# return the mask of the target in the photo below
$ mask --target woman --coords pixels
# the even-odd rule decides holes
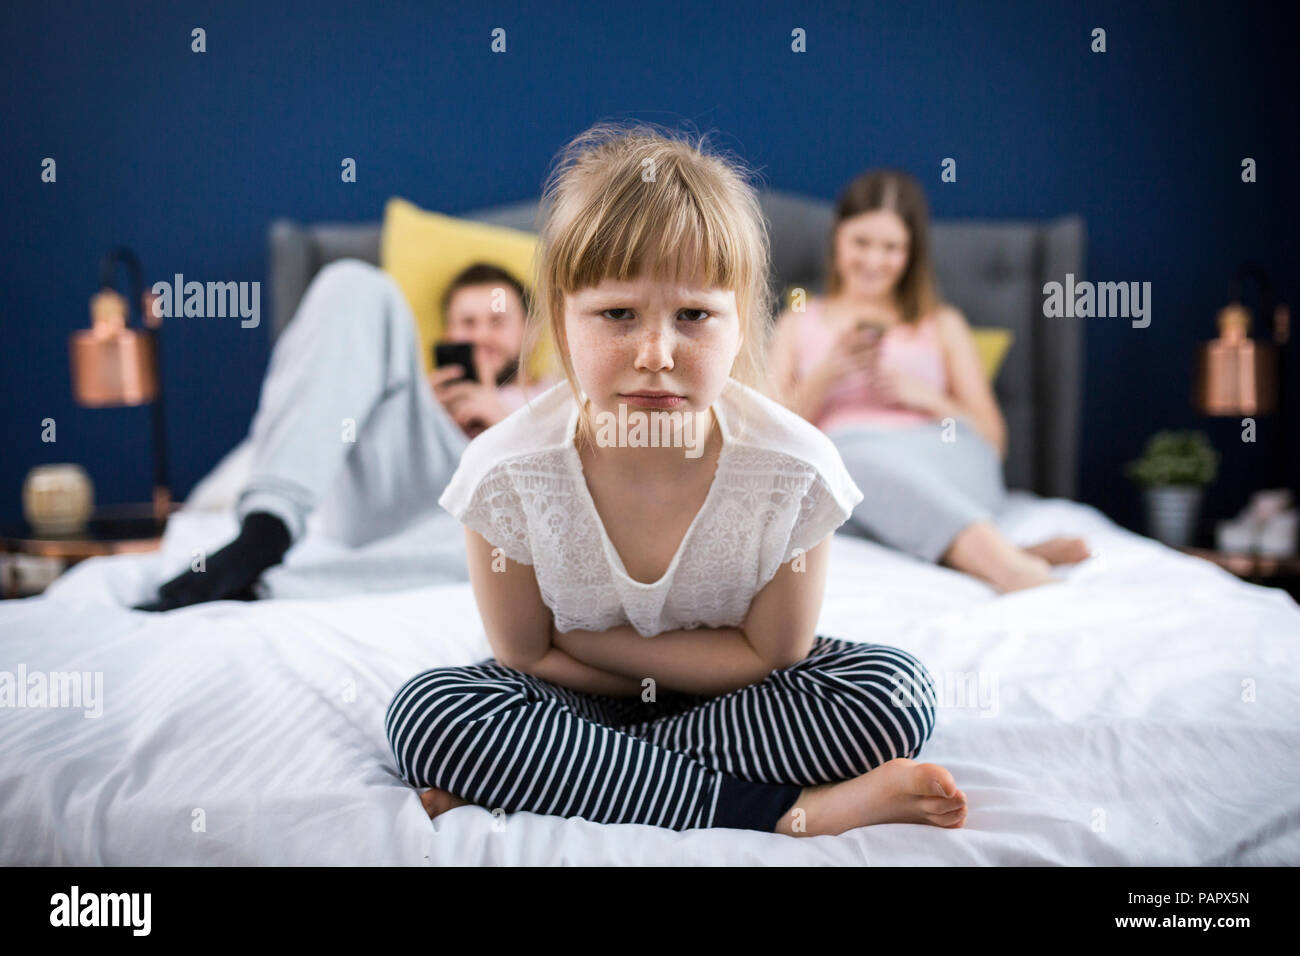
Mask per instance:
[[[1087,547],[1078,538],[1054,538],[1024,549],[1009,542],[992,523],[1006,496],[1001,467],[1007,440],[1005,422],[983,371],[969,327],[960,311],[939,300],[931,268],[927,206],[921,186],[907,173],[886,170],[863,173],[846,188],[836,204],[826,294],[780,316],[772,342],[769,366],[773,390],[787,406],[823,430],[834,441],[856,483],[867,492],[848,525],[890,546],[973,575],[1005,593],[1054,581],[1049,566],[1086,559]]]

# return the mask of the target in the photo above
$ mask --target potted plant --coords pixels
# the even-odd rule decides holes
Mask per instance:
[[[1141,458],[1129,463],[1127,470],[1129,476],[1144,487],[1149,530],[1153,537],[1172,547],[1190,546],[1196,527],[1204,486],[1213,481],[1217,471],[1218,457],[1205,434],[1199,431],[1161,431],[1150,439]]]

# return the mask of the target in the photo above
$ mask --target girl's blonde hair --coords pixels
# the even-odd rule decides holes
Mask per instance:
[[[842,191],[835,207],[827,270],[828,279],[827,294],[833,297],[843,289],[843,279],[836,265],[836,234],[841,223],[860,214],[885,209],[895,212],[905,223],[909,236],[908,263],[893,292],[904,323],[915,323],[942,304],[934,277],[929,236],[929,213],[924,189],[914,177],[900,170],[881,169],[863,172]]]
[[[545,341],[557,355],[576,401],[580,404],[579,439],[594,443],[594,429],[575,376],[564,329],[564,296],[612,278],[624,282],[652,269],[653,279],[696,283],[735,292],[743,342],[729,375],[738,381],[766,394],[765,357],[774,301],[769,282],[769,242],[766,224],[748,167],[733,156],[708,148],[707,134],[696,137],[650,124],[600,123],[577,136],[559,153],[542,193],[540,239],[534,263],[533,297],[522,350],[526,356]]]

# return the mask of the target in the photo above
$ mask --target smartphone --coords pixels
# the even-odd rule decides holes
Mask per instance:
[[[473,343],[444,341],[435,343],[434,348],[434,364],[438,367],[444,367],[450,365],[459,365],[465,370],[465,374],[453,381],[469,381],[478,382],[477,369],[473,356]]]
[[[886,327],[881,323],[865,319],[859,319],[856,325],[857,331],[870,331],[872,334],[868,337],[873,345],[879,342],[883,337],[886,331]]]

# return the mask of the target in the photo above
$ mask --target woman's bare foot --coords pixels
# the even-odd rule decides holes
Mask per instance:
[[[432,788],[420,794],[421,803],[431,819],[451,809],[468,804],[470,801],[455,796],[444,790]]]
[[[1049,563],[1043,558],[1009,542],[992,523],[986,521],[972,524],[959,533],[941,559],[942,563],[981,579],[1002,593],[1006,593],[1047,584],[1057,580],[1052,576]]]
[[[994,567],[989,569],[988,582],[1002,594],[1048,584],[1059,580],[1052,575],[1049,564],[1045,559],[1022,549],[1017,549],[1017,554],[1007,556]]]
[[[916,823],[956,829],[963,827],[966,816],[966,796],[957,787],[951,773],[936,763],[918,763],[909,758],[895,758],[858,777],[845,781],[804,788],[793,806],[779,821],[774,832],[795,836],[837,835],[853,828],[883,823]]]
[[[1027,552],[1042,558],[1052,565],[1071,564],[1080,562],[1090,557],[1090,552],[1084,540],[1076,537],[1054,537],[1023,549]]]

